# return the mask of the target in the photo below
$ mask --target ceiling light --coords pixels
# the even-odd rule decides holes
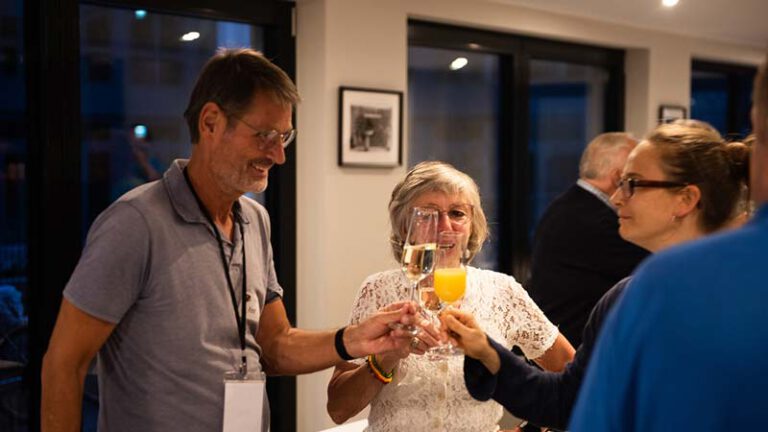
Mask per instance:
[[[663,6],[668,7],[673,7],[677,5],[679,1],[680,0],[662,0],[662,2]]]
[[[145,18],[147,14],[147,11],[145,10],[141,10],[141,9],[135,11],[135,17],[137,20],[141,20]]]
[[[183,41],[187,42],[196,40],[200,37],[200,33],[198,32],[193,31],[187,33],[182,36],[181,36],[180,40]]]
[[[458,57],[452,61],[449,67],[452,71],[458,70],[464,67],[468,64],[468,60],[464,57]]]
[[[468,46],[471,49],[480,49],[481,47],[482,46],[476,43],[469,43]]]

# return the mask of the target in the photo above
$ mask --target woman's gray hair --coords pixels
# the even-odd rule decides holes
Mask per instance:
[[[478,186],[471,177],[447,163],[436,161],[426,161],[418,164],[395,186],[388,206],[391,226],[390,241],[394,257],[399,263],[402,253],[402,249],[408,229],[408,224],[413,202],[423,194],[433,192],[441,192],[447,194],[461,194],[468,200],[472,207],[470,236],[468,242],[468,249],[471,258],[477,254],[488,237],[488,227],[486,217],[483,211]]]

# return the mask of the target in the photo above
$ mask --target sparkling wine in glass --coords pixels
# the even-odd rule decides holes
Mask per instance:
[[[401,262],[401,270],[410,283],[409,300],[419,302],[418,295],[418,289],[419,283],[433,272],[435,260],[438,218],[439,213],[435,209],[415,207],[412,211],[407,235],[403,247]],[[418,330],[413,325],[405,328],[415,334]]]

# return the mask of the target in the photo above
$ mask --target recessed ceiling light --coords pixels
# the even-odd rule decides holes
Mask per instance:
[[[464,67],[468,64],[468,60],[464,57],[457,57],[457,58],[453,60],[449,66],[450,70],[458,70]]]
[[[147,10],[143,10],[139,9],[141,10],[135,10],[135,17],[137,20],[141,20],[145,18],[147,14]]]
[[[187,42],[196,40],[200,37],[200,33],[195,31],[190,32],[183,34],[179,40]]]
[[[679,1],[680,0],[662,0],[662,2],[663,6],[668,7],[673,7],[677,5]]]
[[[482,46],[476,43],[469,43],[468,46],[471,49],[478,49]]]

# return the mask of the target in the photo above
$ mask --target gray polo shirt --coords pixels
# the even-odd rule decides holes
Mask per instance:
[[[81,310],[93,316],[116,324],[115,330],[98,353],[98,372],[100,391],[99,431],[221,431],[224,389],[222,376],[239,364],[240,350],[236,321],[216,238],[186,182],[182,170],[188,161],[176,160],[161,179],[139,187],[127,193],[103,212],[91,226],[83,254],[64,292],[65,298]],[[274,270],[268,214],[263,207],[251,199],[240,197],[244,225],[247,266],[247,315],[246,348],[250,370],[259,370],[260,348],[254,339],[264,304],[282,295]],[[225,245],[229,270],[239,302],[242,277],[241,235],[235,228],[235,237]]]

